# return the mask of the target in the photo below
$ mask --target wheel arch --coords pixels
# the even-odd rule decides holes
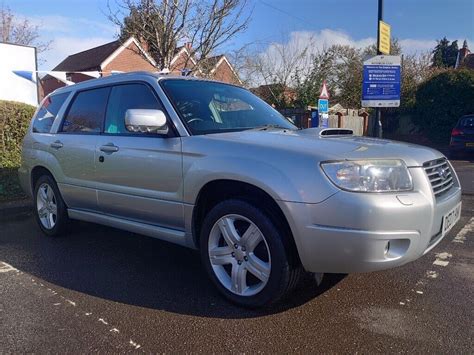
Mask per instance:
[[[52,177],[55,181],[57,181],[51,171],[45,167],[41,165],[38,165],[31,169],[30,180],[31,190],[34,194],[34,190],[36,182],[40,177],[44,175],[48,175]]]
[[[231,199],[237,199],[245,201],[253,205],[258,208],[262,208],[269,216],[278,228],[282,228],[287,236],[286,241],[289,252],[289,260],[295,265],[300,263],[296,245],[290,225],[284,213],[275,200],[270,194],[261,188],[246,182],[228,179],[219,179],[207,182],[200,190],[197,196],[192,216],[192,234],[194,243],[199,249],[202,223],[207,213],[220,202]]]

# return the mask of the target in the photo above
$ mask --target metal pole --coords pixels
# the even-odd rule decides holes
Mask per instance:
[[[373,135],[375,137],[382,138],[383,132],[381,119],[382,117],[381,112],[381,108],[376,108],[375,111],[375,121]],[[380,35],[380,21],[383,21],[383,0],[378,0],[378,10],[377,31],[377,55],[383,54],[379,51]]]

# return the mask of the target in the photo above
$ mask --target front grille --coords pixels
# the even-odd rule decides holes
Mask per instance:
[[[454,184],[452,172],[446,158],[439,159],[430,161],[423,164],[423,167],[430,181],[434,195],[438,197],[449,190]]]

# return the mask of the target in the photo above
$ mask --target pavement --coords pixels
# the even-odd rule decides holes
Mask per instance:
[[[66,236],[61,238],[47,238],[42,235],[29,212],[0,218],[0,348],[0,353],[48,352],[188,352],[349,353],[474,353],[474,195],[465,190],[461,220],[436,248],[416,261],[395,269],[368,274],[326,275],[320,287],[308,276],[290,299],[273,309],[251,311],[236,307],[222,299],[206,276],[196,252],[151,238],[92,224],[74,222]],[[471,186],[474,173],[474,162],[454,162],[463,186]]]

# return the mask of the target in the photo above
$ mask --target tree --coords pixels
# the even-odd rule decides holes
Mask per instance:
[[[206,59],[210,57],[218,48],[248,27],[250,16],[245,16],[244,11],[248,0],[209,0],[205,1],[193,0],[121,0],[118,11],[113,11],[109,5],[109,19],[120,27],[120,39],[125,40],[131,36],[146,44],[147,50],[156,62],[159,69],[170,68],[171,62],[176,52],[178,45],[185,42],[189,44],[191,49],[191,56],[196,60],[198,68],[200,64],[204,65]]]
[[[454,68],[456,60],[458,53],[458,47],[457,40],[451,42],[445,37],[438,41],[436,46],[432,52],[433,57],[432,58],[432,66],[439,68]]]
[[[2,5],[0,9],[0,42],[31,46],[36,47],[39,53],[43,52],[49,49],[51,42],[42,42],[38,41],[39,37],[39,26],[33,24],[27,19],[23,19],[17,18],[15,14],[13,14],[10,8]]]
[[[457,121],[462,115],[474,113],[474,71],[466,69],[458,70],[451,69],[442,72],[421,84],[418,89],[416,95],[416,123],[423,128],[430,138],[438,142],[448,143],[451,130]]]

